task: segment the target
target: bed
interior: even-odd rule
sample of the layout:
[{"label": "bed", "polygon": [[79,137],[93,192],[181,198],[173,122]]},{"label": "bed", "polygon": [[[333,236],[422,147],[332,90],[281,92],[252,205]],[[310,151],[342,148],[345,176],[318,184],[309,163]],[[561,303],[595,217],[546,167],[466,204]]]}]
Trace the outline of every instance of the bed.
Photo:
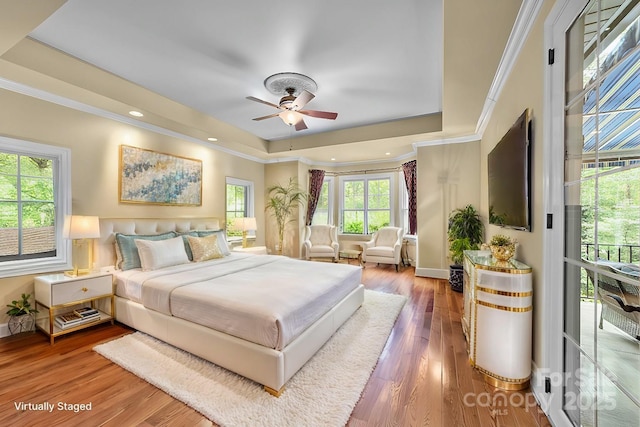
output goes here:
[{"label": "bed", "polygon": [[[96,265],[102,269],[113,271],[116,283],[115,314],[116,320],[261,384],[271,394],[279,396],[285,384],[322,346],[332,335],[362,304],[364,296],[360,267],[343,264],[318,263],[272,255],[258,255],[229,251],[217,218],[174,219],[118,219],[100,218],[101,237],[96,241]],[[223,256],[200,262],[173,263],[164,261],[158,251],[184,240],[186,252],[190,252],[188,242],[195,244],[210,239],[212,234],[219,237],[217,250],[221,251]],[[128,244],[138,246],[142,267],[127,263]],[[120,245],[116,254],[116,237]]]}]

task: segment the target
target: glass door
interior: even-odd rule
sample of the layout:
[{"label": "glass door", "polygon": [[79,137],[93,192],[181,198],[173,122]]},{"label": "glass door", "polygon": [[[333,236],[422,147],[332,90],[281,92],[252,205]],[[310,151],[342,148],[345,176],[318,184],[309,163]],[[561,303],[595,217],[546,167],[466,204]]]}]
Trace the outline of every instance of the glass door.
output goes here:
[{"label": "glass door", "polygon": [[564,180],[565,227],[564,280],[564,367],[563,410],[575,426],[617,426],[640,425],[640,93],[640,6],[638,0],[591,0],[566,33],[565,72],[565,139]]}]

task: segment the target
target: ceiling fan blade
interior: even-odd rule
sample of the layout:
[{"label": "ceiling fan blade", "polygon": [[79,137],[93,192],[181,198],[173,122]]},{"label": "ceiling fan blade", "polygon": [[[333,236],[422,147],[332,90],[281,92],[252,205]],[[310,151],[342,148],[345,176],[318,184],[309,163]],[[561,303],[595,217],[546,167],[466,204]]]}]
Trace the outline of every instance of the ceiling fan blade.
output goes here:
[{"label": "ceiling fan blade", "polygon": [[255,121],[259,121],[271,118],[276,117],[282,113],[274,113],[269,115],[256,118],[252,119]]},{"label": "ceiling fan blade", "polygon": [[299,131],[307,129],[307,128],[306,124],[301,116],[300,117],[299,121],[295,124],[295,127],[296,131]]},{"label": "ceiling fan blade", "polygon": [[299,113],[313,117],[327,119],[334,120],[336,119],[338,114],[334,112],[329,112],[313,110],[298,110]]},{"label": "ceiling fan blade", "polygon": [[293,102],[292,100],[291,109],[298,110],[302,108],[316,96],[305,89]]},{"label": "ceiling fan blade", "polygon": [[280,109],[280,108],[278,105],[256,98],[252,96],[249,96],[245,98],[249,100],[250,100],[267,105]]}]

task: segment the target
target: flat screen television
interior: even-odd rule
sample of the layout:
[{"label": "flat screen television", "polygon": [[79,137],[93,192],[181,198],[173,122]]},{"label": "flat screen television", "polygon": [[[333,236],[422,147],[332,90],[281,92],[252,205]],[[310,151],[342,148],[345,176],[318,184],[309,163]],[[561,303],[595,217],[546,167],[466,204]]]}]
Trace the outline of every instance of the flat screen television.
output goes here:
[{"label": "flat screen television", "polygon": [[531,122],[529,109],[526,109],[513,125],[488,155],[488,176],[489,220],[490,224],[527,231],[531,231],[531,183],[530,178],[531,170]]}]

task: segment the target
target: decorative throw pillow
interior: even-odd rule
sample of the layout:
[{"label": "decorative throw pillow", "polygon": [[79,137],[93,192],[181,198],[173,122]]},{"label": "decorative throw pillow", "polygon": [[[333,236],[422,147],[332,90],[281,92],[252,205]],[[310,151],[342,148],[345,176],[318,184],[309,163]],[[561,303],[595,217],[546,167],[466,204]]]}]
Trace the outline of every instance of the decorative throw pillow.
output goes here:
[{"label": "decorative throw pillow", "polygon": [[193,256],[193,261],[198,262],[204,261],[212,259],[221,258],[224,256],[218,245],[218,234],[213,234],[205,237],[200,237],[186,236],[189,242]]},{"label": "decorative throw pillow", "polygon": [[141,268],[141,264],[135,240],[139,239],[144,240],[164,240],[176,237],[176,233],[172,231],[170,232],[154,235],[127,235],[119,233],[116,233],[115,238],[119,249],[119,253],[122,259],[116,266],[122,270],[127,270],[137,268]]},{"label": "decorative throw pillow", "polygon": [[174,238],[159,241],[136,239],[135,243],[138,249],[141,265],[143,271],[149,271],[171,266],[188,263],[189,261],[185,248],[183,238],[179,236]]},{"label": "decorative throw pillow", "polygon": [[217,242],[220,249],[223,255],[227,257],[231,253],[229,248],[227,242],[226,234],[224,230],[220,229],[221,230],[203,230],[197,232],[199,237],[204,237],[214,235],[218,236]]}]

